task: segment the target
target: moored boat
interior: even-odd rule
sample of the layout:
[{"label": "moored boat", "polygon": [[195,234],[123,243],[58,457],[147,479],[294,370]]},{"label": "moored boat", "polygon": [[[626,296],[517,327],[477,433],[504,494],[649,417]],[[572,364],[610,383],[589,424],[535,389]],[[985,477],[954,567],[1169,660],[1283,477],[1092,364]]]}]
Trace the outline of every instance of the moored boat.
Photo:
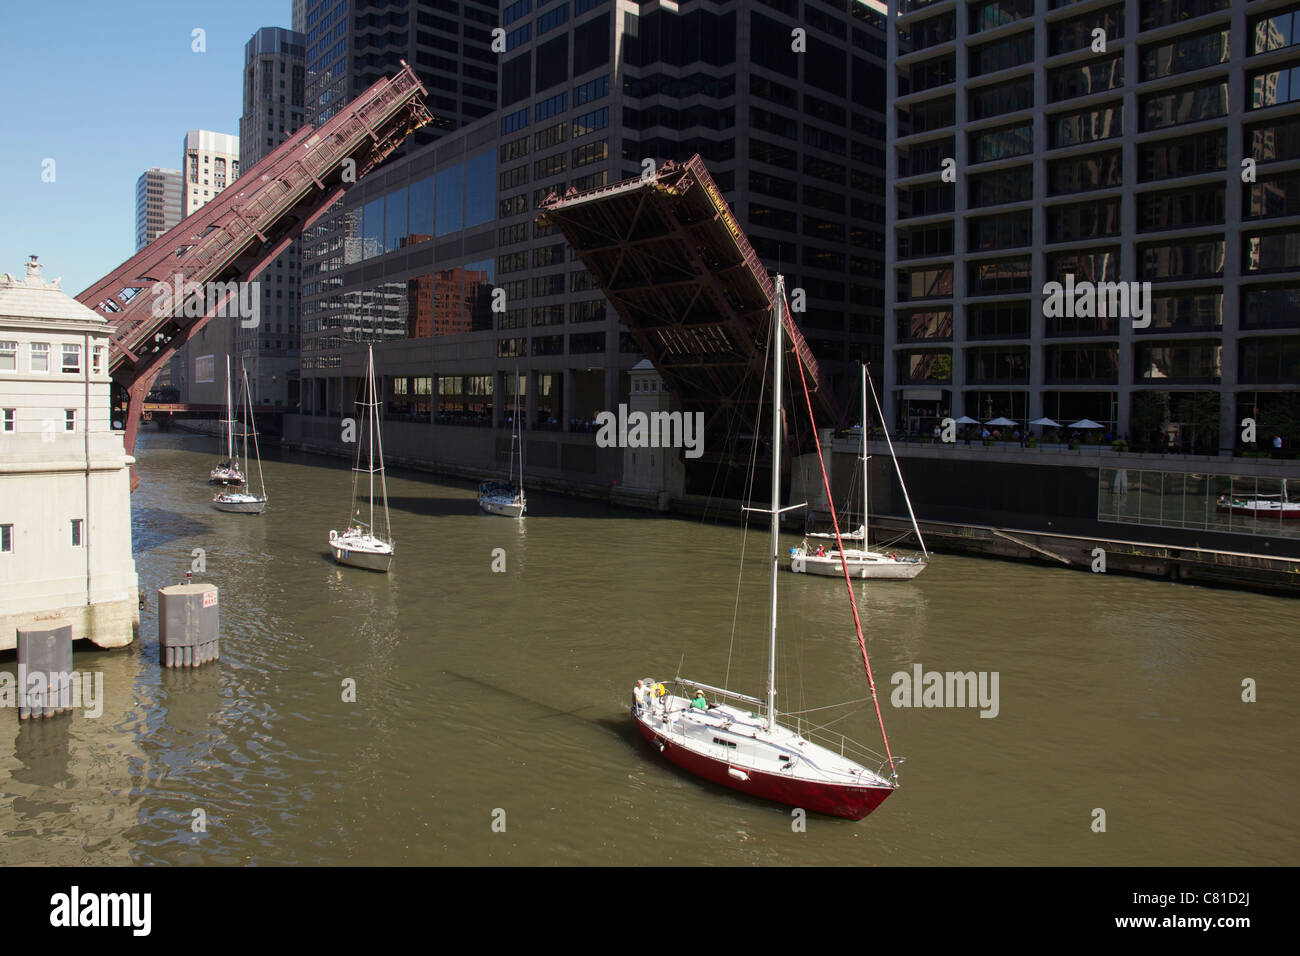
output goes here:
[{"label": "moored boat", "polygon": [[840,544],[847,540],[861,543],[861,547],[847,547],[842,550],[833,543],[835,535],[824,533],[809,533],[799,546],[790,550],[790,567],[793,572],[840,578],[846,570],[850,577],[861,580],[909,580],[920,574],[927,566],[929,555],[916,520],[892,443],[886,432],[890,452],[912,521],[914,532],[922,550],[922,556],[870,550],[868,533],[869,517],[867,433],[870,426],[866,398],[869,387],[874,400],[875,395],[864,364],[862,370],[862,448],[861,455],[862,511],[863,523],[855,532],[840,535]]},{"label": "moored boat", "polygon": [[[342,533],[332,529],[329,533],[329,546],[334,559],[340,564],[381,572],[389,571],[396,550],[391,534],[378,412],[379,404],[374,372],[373,348],[369,348],[364,401],[359,404],[367,410],[362,424],[368,456],[366,469],[360,467],[362,441],[358,441],[357,462],[353,469],[353,486],[349,524]],[[362,521],[357,503],[357,476],[360,472],[368,475],[369,521]],[[375,474],[380,476],[383,523],[381,529],[375,526]]]},{"label": "moored boat", "polygon": [[248,450],[248,437],[252,435],[254,443],[254,456],[257,463],[258,493],[254,495],[251,491],[230,491],[219,494],[213,498],[213,506],[216,510],[227,513],[246,514],[261,514],[265,511],[268,499],[261,465],[252,404],[251,392],[246,371],[241,362],[243,401],[241,405],[242,422],[243,456],[245,462],[249,461]]}]

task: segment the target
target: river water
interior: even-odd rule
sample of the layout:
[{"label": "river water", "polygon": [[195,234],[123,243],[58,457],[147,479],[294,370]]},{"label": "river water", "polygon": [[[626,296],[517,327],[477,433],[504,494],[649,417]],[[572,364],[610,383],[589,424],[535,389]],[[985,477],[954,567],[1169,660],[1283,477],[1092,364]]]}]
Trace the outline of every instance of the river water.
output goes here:
[{"label": "river water", "polygon": [[[274,451],[264,467],[272,504],[262,518],[215,513],[205,478],[214,461],[211,438],[146,431],[137,448],[142,484],[133,497],[136,562],[148,603],[137,643],[117,652],[76,648],[75,668],[104,674],[105,708],[22,727],[12,709],[0,715],[0,863],[383,864],[1297,864],[1297,603],[1282,598],[940,554],[913,583],[857,585],[864,627],[902,788],[861,823],[814,816],[798,829],[789,810],[702,782],[673,768],[639,738],[626,711],[636,678],[683,676],[761,696],[766,675],[766,531],[645,514],[533,493],[525,523],[478,513],[473,486],[395,471],[388,478],[397,558],[388,576],[336,566],[327,555],[327,533],[346,521],[352,474],[343,462]],[[842,581],[781,573],[780,699],[786,712],[857,700],[856,704],[811,714],[879,751],[881,746]],[[156,588],[182,579],[198,548],[220,593],[221,661],[195,670],[160,669]],[[922,670],[997,673],[997,708],[894,707],[892,675]],[[1255,681],[1257,702],[1242,702],[1244,680]]]}]

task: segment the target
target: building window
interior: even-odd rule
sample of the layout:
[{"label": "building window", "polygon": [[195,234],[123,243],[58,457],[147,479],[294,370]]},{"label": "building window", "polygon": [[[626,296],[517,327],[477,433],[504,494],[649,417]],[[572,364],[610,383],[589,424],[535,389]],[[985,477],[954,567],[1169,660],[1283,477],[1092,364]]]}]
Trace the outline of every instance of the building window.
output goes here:
[{"label": "building window", "polygon": [[1195,18],[1220,10],[1227,9],[1231,4],[1231,0],[1153,0],[1153,2],[1144,2],[1141,7],[1141,30],[1146,31],[1154,28]]},{"label": "building window", "polygon": [[1252,38],[1251,54],[1257,54],[1272,51],[1300,43],[1300,6],[1293,6],[1284,11],[1272,12],[1251,20],[1250,31]]},{"label": "building window", "polygon": [[102,374],[105,370],[105,357],[106,347],[102,346],[94,346],[92,350],[92,369],[95,374]]},{"label": "building window", "polygon": [[994,41],[971,49],[969,55],[969,76],[974,77],[1033,62],[1035,33],[1029,31],[1007,39]]},{"label": "building window", "polygon": [[12,553],[14,549],[14,528],[13,524],[0,524],[0,553]]},{"label": "building window", "polygon": [[609,121],[609,107],[605,107],[580,116],[573,120],[573,138],[577,138],[608,127]]},{"label": "building window", "polygon": [[12,408],[5,408],[3,411],[3,431],[11,433],[16,431],[16,427],[15,421],[16,415],[16,409]]},{"label": "building window", "polygon": [[71,432],[75,431],[76,425],[76,409],[65,409],[65,432]]},{"label": "building window", "polygon": [[73,547],[81,547],[83,539],[83,519],[71,519],[70,525],[71,529],[71,543]]},{"label": "building window", "polygon": [[1161,43],[1143,47],[1140,54],[1140,80],[1147,81],[1229,62],[1229,29],[1224,25],[1186,37],[1175,37]]},{"label": "building window", "polygon": [[50,347],[48,343],[30,343],[30,363],[31,371],[36,372],[49,372],[49,355]]},{"label": "building window", "polygon": [[1119,88],[1124,84],[1124,57],[1118,54],[1098,62],[1084,61],[1048,71],[1048,100],[1054,102],[1084,96]]},{"label": "building window", "polygon": [[13,341],[0,341],[0,371],[16,371],[17,365],[18,343]]},{"label": "building window", "polygon": [[66,343],[62,345],[62,360],[61,371],[66,374],[78,374],[81,370],[81,345],[77,344],[68,344]]},{"label": "building window", "polygon": [[1138,147],[1138,178],[1140,182],[1172,178],[1207,172],[1217,172],[1226,169],[1227,159],[1227,134],[1225,130],[1214,130],[1192,136],[1161,140]]},{"label": "building window", "polygon": [[1115,103],[1071,113],[1059,114],[1048,117],[1049,148],[1058,148],[1107,139],[1122,135],[1123,113],[1122,103]]},{"label": "building window", "polygon": [[1293,61],[1285,64],[1248,75],[1247,80],[1250,87],[1250,109],[1257,109],[1300,100],[1300,63]]},{"label": "building window", "polygon": [[998,128],[969,134],[969,161],[973,163],[997,160],[1026,154],[1033,151],[1033,127],[1031,122],[1018,125]]},{"label": "building window", "polygon": [[1155,130],[1225,116],[1228,112],[1227,79],[1223,78],[1203,85],[1166,91],[1139,98],[1139,117],[1142,131]]},{"label": "building window", "polygon": [[1222,184],[1143,193],[1137,196],[1137,227],[1139,232],[1222,224],[1225,220],[1225,193]]},{"label": "building window", "polygon": [[1124,9],[1122,4],[1109,8],[1090,12],[1069,19],[1052,22],[1048,28],[1049,56],[1089,47],[1096,29],[1102,29],[1108,43],[1124,37]]}]

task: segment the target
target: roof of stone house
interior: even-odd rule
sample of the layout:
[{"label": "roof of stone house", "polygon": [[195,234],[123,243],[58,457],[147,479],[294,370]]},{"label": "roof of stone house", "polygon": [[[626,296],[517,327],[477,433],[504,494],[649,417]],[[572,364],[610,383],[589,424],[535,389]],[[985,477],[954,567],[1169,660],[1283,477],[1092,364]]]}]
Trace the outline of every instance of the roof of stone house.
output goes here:
[{"label": "roof of stone house", "polygon": [[20,319],[29,321],[92,322],[98,326],[107,325],[107,317],[85,306],[62,290],[58,279],[48,282],[42,277],[41,266],[33,255],[27,264],[25,277],[20,279],[10,274],[0,274],[0,320]]}]

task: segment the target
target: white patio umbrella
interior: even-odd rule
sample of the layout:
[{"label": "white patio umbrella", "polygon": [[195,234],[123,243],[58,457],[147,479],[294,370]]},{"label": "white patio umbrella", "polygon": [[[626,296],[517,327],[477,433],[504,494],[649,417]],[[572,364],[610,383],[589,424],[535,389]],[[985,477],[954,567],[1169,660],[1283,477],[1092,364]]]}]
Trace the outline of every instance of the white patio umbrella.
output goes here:
[{"label": "white patio umbrella", "polygon": [[1067,427],[1074,429],[1101,429],[1103,426],[1089,419],[1084,419],[1075,422]]},{"label": "white patio umbrella", "polygon": [[1019,423],[1004,417],[999,417],[985,422],[986,425],[1002,427],[1013,426]]},{"label": "white patio umbrella", "polygon": [[1028,423],[1031,425],[1049,427],[1053,427],[1057,428],[1061,427],[1059,423],[1052,419],[1047,417],[1039,418]]},{"label": "white patio umbrella", "polygon": [[954,423],[958,425],[969,425],[978,424],[980,423],[976,420],[964,415],[959,418],[955,419]]}]

